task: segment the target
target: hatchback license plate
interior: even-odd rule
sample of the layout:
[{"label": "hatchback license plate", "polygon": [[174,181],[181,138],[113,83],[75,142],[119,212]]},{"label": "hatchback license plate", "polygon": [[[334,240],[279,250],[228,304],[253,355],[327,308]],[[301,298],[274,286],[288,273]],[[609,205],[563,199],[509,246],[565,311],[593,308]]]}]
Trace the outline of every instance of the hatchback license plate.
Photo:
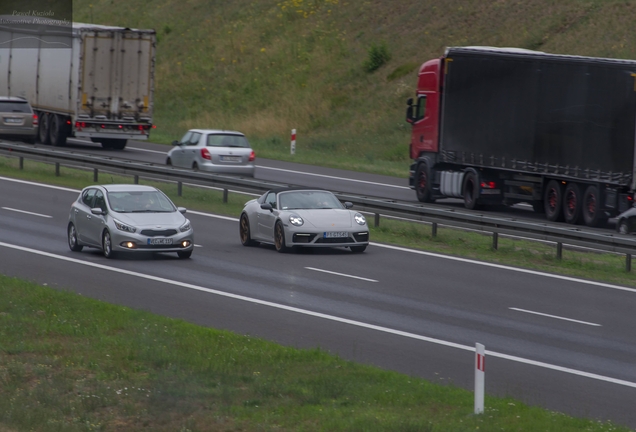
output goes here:
[{"label": "hatchback license plate", "polygon": [[226,162],[241,162],[242,158],[239,156],[221,156],[220,159],[221,161]]},{"label": "hatchback license plate", "polygon": [[5,123],[9,123],[18,124],[22,123],[23,120],[19,118],[4,118]]},{"label": "hatchback license plate", "polygon": [[324,232],[323,237],[324,238],[345,238],[349,236],[348,232]]},{"label": "hatchback license plate", "polygon": [[174,242],[172,242],[172,238],[152,238],[148,239],[148,244],[151,245],[170,245]]}]

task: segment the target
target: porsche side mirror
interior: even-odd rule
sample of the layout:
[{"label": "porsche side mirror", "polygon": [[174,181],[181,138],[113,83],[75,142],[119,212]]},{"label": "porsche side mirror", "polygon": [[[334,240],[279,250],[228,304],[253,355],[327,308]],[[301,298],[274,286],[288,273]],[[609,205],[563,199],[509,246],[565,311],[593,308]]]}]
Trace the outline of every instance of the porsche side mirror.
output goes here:
[{"label": "porsche side mirror", "polygon": [[349,209],[353,207],[353,203],[349,202],[345,202],[345,204],[344,202],[345,208]]},{"label": "porsche side mirror", "polygon": [[273,211],[273,207],[272,206],[270,203],[265,203],[261,204],[261,209],[266,210]]},{"label": "porsche side mirror", "polygon": [[176,140],[175,139],[172,143],[172,146],[179,146],[180,144],[180,142]]}]

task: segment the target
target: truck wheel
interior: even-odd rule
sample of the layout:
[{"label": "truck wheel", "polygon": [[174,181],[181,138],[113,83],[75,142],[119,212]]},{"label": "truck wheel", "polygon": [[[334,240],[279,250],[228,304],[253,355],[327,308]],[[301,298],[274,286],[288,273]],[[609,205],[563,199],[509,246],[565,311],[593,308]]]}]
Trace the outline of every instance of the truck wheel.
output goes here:
[{"label": "truck wheel", "polygon": [[545,207],[543,201],[533,201],[532,204],[533,209],[535,213],[537,213],[541,214],[545,213]]},{"label": "truck wheel", "polygon": [[100,142],[103,149],[113,149],[113,140],[111,139],[102,139],[98,142]]},{"label": "truck wheel", "polygon": [[479,188],[479,180],[476,174],[473,172],[468,171],[465,175],[463,185],[463,192],[464,202],[465,208],[472,210],[478,208]]},{"label": "truck wheel", "polygon": [[50,144],[49,129],[50,131],[50,119],[49,114],[42,112],[38,113],[38,122],[38,137],[41,144],[48,145]]},{"label": "truck wheel", "polygon": [[49,119],[49,140],[51,145],[56,146],[62,146],[66,145],[66,139],[67,139],[65,126],[63,117],[59,115],[54,114],[50,114],[47,116]]},{"label": "truck wheel", "polygon": [[563,189],[561,183],[555,180],[550,180],[545,190],[544,202],[546,218],[550,221],[563,221],[563,213],[562,209],[563,203]]},{"label": "truck wheel", "polygon": [[568,183],[565,189],[564,196],[563,208],[564,218],[567,224],[575,224],[579,221],[581,213],[582,202],[581,198],[581,194],[579,186],[575,183]]},{"label": "truck wheel", "polygon": [[419,202],[431,203],[435,201],[432,197],[431,188],[431,183],[430,174],[427,163],[420,163],[417,168],[415,175],[414,184],[417,197]]},{"label": "truck wheel", "polygon": [[600,205],[601,202],[598,187],[594,185],[589,185],[582,196],[582,214],[585,225],[591,227],[599,227],[606,219],[605,213],[601,210]]}]

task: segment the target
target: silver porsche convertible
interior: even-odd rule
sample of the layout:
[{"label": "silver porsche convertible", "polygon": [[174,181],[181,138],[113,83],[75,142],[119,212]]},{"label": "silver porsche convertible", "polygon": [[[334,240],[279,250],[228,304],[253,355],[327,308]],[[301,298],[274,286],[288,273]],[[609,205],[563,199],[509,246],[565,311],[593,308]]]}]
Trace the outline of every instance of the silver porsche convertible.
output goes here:
[{"label": "silver porsche convertible", "polygon": [[257,199],[247,202],[240,216],[239,231],[241,243],[246,247],[263,243],[273,244],[278,252],[285,252],[291,248],[306,247],[346,247],[355,253],[364,252],[369,243],[369,231],[365,217],[361,213],[351,210],[352,204],[347,202],[343,205],[333,193],[324,190],[304,188],[286,188],[270,190]]}]

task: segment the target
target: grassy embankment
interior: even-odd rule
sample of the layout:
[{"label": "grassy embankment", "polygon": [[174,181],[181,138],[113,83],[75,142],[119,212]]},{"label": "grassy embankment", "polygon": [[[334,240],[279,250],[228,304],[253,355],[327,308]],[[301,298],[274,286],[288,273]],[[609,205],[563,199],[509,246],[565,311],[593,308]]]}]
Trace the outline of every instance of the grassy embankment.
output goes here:
[{"label": "grassy embankment", "polygon": [[[73,0],[75,21],[155,29],[158,35],[156,71],[155,118],[158,128],[153,131],[153,140],[169,143],[191,127],[236,129],[246,133],[260,157],[288,160],[407,177],[409,128],[404,119],[406,99],[415,93],[417,67],[425,60],[440,56],[446,46],[469,45],[509,46],[569,54],[625,58],[636,58],[636,41],[633,37],[631,17],[636,15],[635,2],[604,0],[547,0],[472,2],[464,0],[401,2],[386,0],[357,1],[345,0],[284,0],[277,2],[242,0],[226,2],[155,0],[151,4],[140,0]],[[297,132],[297,154],[289,155],[290,130],[296,128]],[[382,52],[384,46],[390,59],[369,61],[371,52]]]}]

